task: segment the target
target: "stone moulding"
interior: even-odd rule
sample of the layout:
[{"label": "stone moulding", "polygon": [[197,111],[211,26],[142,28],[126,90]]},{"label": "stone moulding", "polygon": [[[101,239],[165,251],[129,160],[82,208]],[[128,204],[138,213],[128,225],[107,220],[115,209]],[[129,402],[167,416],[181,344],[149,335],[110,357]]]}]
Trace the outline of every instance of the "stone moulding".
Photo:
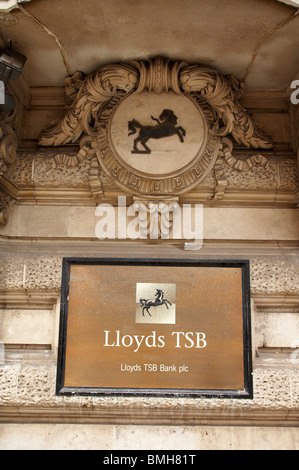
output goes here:
[{"label": "stone moulding", "polygon": [[257,426],[273,426],[296,427],[298,423],[299,413],[297,410],[271,410],[249,409],[245,411],[229,410],[220,409],[216,410],[202,410],[192,407],[185,409],[179,406],[168,408],[155,408],[154,404],[142,407],[136,407],[131,409],[123,408],[119,405],[115,405],[115,408],[103,406],[96,407],[92,404],[89,410],[87,404],[83,410],[81,407],[32,407],[28,406],[20,407],[0,407],[1,418],[1,422],[8,423],[28,423],[32,422],[43,423],[110,424],[127,424],[184,425]]},{"label": "stone moulding", "polygon": [[[56,255],[49,256],[47,255],[40,256],[31,254],[30,258],[21,255],[13,254],[2,254],[0,261],[0,291],[13,292],[21,289],[45,291],[52,291],[59,292],[61,285],[61,274],[62,256]],[[299,290],[299,273],[291,255],[285,257],[274,255],[276,256],[251,257],[250,261],[251,279],[251,293],[254,295],[277,295],[285,297],[290,296],[295,296],[298,300]],[[142,255],[136,253],[136,247],[134,247],[132,253],[134,252],[136,257]],[[102,257],[106,249],[103,244],[101,255]],[[136,204],[140,203],[144,204],[144,201],[135,200]],[[129,247],[125,249],[125,253],[131,252]],[[140,247],[138,253],[144,253]],[[24,267],[26,266],[25,272],[26,274],[24,278]]]},{"label": "stone moulding", "polygon": [[[99,166],[97,156],[89,156],[87,152],[83,155],[83,148],[79,157],[78,148],[65,148],[61,147],[54,150],[50,148],[42,148],[36,151],[18,152],[16,161],[13,169],[8,176],[3,177],[2,184],[16,200],[36,201],[45,200],[55,203],[62,195],[62,189],[64,189],[63,196],[68,203],[84,203],[88,200],[91,205],[95,204],[95,199],[91,198],[91,194],[103,193],[103,198],[117,197],[119,190],[117,186]],[[232,154],[231,146],[225,141],[212,171],[199,185],[184,195],[184,201],[209,201],[212,197],[236,203],[252,203],[257,202],[261,204],[273,202],[293,207],[296,203],[296,191],[298,191],[298,179],[296,162],[290,153],[284,153],[280,155],[276,152],[267,152],[267,158],[247,150]],[[5,199],[0,195],[0,202],[7,206],[8,194]],[[220,194],[221,185],[225,191],[225,196]],[[79,199],[78,189],[81,189],[81,195]],[[260,165],[255,164],[258,158]]]},{"label": "stone moulding", "polygon": [[[68,159],[68,166],[74,165],[85,156],[97,157],[99,167],[103,169],[108,177],[121,189],[135,195],[154,196],[163,197],[187,192],[204,180],[216,165],[218,156],[224,155],[228,164],[239,171],[249,171],[253,165],[260,165],[267,169],[266,159],[262,156],[250,157],[246,162],[232,157],[233,141],[247,148],[260,149],[271,149],[272,140],[256,127],[249,116],[240,104],[239,100],[243,92],[243,86],[235,76],[224,76],[212,69],[198,65],[190,65],[183,61],[173,61],[160,56],[146,61],[134,61],[129,64],[120,63],[104,65],[86,77],[77,71],[72,77],[65,78],[66,94],[71,102],[64,116],[42,132],[38,141],[41,146],[61,146],[71,143],[79,143],[80,149],[73,164]],[[150,174],[142,175],[130,166],[124,165],[110,141],[112,115],[125,99],[132,94],[141,95],[145,92],[150,93],[154,96],[173,93],[178,96],[189,97],[197,107],[199,112],[204,116],[203,121],[206,128],[204,136],[205,147],[193,160],[192,165],[185,165],[181,171],[167,172],[159,177]],[[91,177],[94,195],[101,196],[102,192],[94,164]],[[215,198],[220,200],[226,187],[225,182],[220,182],[219,191],[216,191]],[[55,164],[59,163],[56,157]]]},{"label": "stone moulding", "polygon": [[53,355],[53,363],[35,364],[23,364],[11,362],[0,369],[0,378],[2,385],[2,392],[0,400],[0,413],[2,422],[52,422],[59,423],[68,422],[81,423],[170,424],[200,424],[231,425],[297,426],[299,417],[298,400],[296,393],[298,389],[298,373],[294,367],[279,366],[275,367],[256,366],[254,372],[254,386],[255,390],[253,400],[246,400],[205,399],[138,397],[133,398],[121,397],[59,397],[55,395],[56,367]]}]

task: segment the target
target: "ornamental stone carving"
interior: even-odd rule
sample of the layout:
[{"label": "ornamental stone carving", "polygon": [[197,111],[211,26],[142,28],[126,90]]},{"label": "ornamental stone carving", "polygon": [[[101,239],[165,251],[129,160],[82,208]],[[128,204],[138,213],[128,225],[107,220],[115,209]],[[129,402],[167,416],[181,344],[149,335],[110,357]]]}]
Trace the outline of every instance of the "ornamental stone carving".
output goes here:
[{"label": "ornamental stone carving", "polygon": [[[18,128],[21,113],[20,108],[20,104],[14,95],[15,107],[11,113],[4,113],[0,112],[0,183],[2,178],[6,173],[10,166],[13,165],[16,159],[18,142],[17,133],[17,126]],[[6,224],[8,220],[8,210],[9,204],[7,201],[12,199],[7,196],[6,198],[0,197],[0,225]],[[13,94],[11,90],[8,91]]]},{"label": "ornamental stone carving", "polygon": [[39,144],[43,146],[60,146],[70,143],[80,143],[80,149],[73,162],[61,155],[55,157],[55,165],[67,162],[69,168],[88,156],[92,164],[90,171],[90,183],[94,196],[101,196],[102,192],[97,164],[122,191],[137,196],[160,198],[176,196],[189,191],[200,184],[214,168],[217,182],[215,198],[222,198],[226,185],[222,164],[217,158],[224,158],[229,166],[241,172],[248,171],[256,164],[267,169],[268,161],[261,155],[252,156],[244,161],[232,155],[234,141],[239,145],[256,149],[268,149],[272,147],[271,139],[255,126],[238,101],[243,91],[239,81],[233,76],[224,77],[215,70],[179,61],[172,62],[168,59],[158,57],[147,61],[135,61],[130,64],[111,64],[103,66],[85,78],[80,71],[66,79],[66,92],[71,103],[65,115],[40,134]]}]

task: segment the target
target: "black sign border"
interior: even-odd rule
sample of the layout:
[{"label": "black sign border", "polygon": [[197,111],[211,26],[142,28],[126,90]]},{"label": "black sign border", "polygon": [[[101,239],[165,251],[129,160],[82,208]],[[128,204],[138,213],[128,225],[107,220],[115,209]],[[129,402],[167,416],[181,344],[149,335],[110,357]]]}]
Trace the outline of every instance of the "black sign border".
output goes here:
[{"label": "black sign border", "polygon": [[[251,325],[250,292],[250,267],[249,260],[205,260],[183,259],[167,259],[106,258],[63,258],[62,267],[61,299],[58,354],[57,365],[56,388],[56,395],[61,396],[139,396],[175,397],[180,398],[184,397],[189,398],[210,398],[253,399],[252,356]],[[190,389],[164,389],[136,388],[74,387],[64,387],[67,330],[68,302],[69,291],[70,273],[72,265],[109,265],[154,266],[205,267],[242,268],[243,328],[244,390],[222,389],[224,390]]]}]

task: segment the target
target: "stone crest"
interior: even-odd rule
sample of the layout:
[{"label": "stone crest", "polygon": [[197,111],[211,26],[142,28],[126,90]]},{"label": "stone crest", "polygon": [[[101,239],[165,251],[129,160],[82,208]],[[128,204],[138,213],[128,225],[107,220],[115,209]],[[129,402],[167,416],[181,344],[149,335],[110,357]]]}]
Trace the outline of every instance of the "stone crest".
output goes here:
[{"label": "stone crest", "polygon": [[111,64],[104,66],[85,78],[79,72],[66,80],[66,91],[72,101],[65,115],[42,133],[39,143],[44,146],[57,146],[79,142],[81,149],[76,158],[84,158],[85,154],[93,155],[99,166],[119,188],[129,194],[149,198],[175,196],[190,190],[203,181],[215,166],[216,178],[222,172],[216,164],[219,155],[224,155],[227,162],[245,172],[255,164],[266,165],[268,161],[259,155],[240,161],[232,156],[233,142],[252,148],[272,148],[272,141],[256,127],[238,101],[243,91],[240,82],[233,76],[223,76],[213,69],[158,57],[148,61],[136,61],[130,64]]}]

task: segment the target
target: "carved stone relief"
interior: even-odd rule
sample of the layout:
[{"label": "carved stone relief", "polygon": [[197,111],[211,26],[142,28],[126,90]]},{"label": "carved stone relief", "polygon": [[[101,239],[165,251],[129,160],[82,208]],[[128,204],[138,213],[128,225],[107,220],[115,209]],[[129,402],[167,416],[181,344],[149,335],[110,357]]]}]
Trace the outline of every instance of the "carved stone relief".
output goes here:
[{"label": "carved stone relief", "polygon": [[[22,192],[24,199],[27,190],[30,198],[30,188],[35,188],[35,198],[38,197],[38,191],[47,188],[49,196],[54,202],[56,192],[63,188],[69,192],[69,198],[78,198],[76,191],[80,189],[86,193],[85,197],[92,197],[97,200],[119,191],[114,179],[109,177],[105,171],[99,166],[97,157],[88,154],[79,161],[76,148],[65,148],[63,154],[60,148],[56,154],[52,149],[44,148],[37,151],[18,152],[15,164],[9,173],[9,181]],[[296,161],[292,156],[284,154],[280,156],[273,152],[267,152],[267,158],[264,166],[255,165],[248,171],[242,171],[228,162],[221,149],[217,160],[212,171],[192,191],[198,194],[200,201],[211,199],[221,199],[225,191],[233,191],[235,196],[239,193],[247,192],[247,198],[251,199],[249,194],[258,191],[268,192],[268,196],[284,192],[293,200],[299,185]],[[238,151],[234,153],[235,160],[250,161],[258,157],[242,151]],[[144,198],[141,194],[135,197]],[[167,200],[164,196],[163,201]]]},{"label": "carved stone relief", "polygon": [[[17,131],[21,116],[21,106],[16,97],[14,95],[15,107],[11,113],[0,113],[0,183],[3,176],[14,163],[16,159],[17,153],[18,140]],[[0,225],[6,224],[8,220],[8,207],[7,198],[6,200],[1,197],[0,202]],[[8,86],[9,93],[13,93],[9,89]]]},{"label": "carved stone relief", "polygon": [[[5,178],[10,180],[16,188],[22,189],[22,197],[30,197],[30,188],[40,189],[52,202],[63,188],[68,200],[81,197],[98,201],[104,197],[113,197],[120,191],[144,201],[166,202],[170,199],[184,197],[194,191],[201,195],[200,200],[221,200],[226,192],[255,191],[289,192],[291,204],[299,187],[295,159],[269,151],[272,145],[271,140],[256,128],[240,104],[239,99],[243,91],[240,83],[233,76],[225,77],[211,69],[158,57],[148,61],[134,61],[130,65],[112,64],[104,66],[87,77],[79,72],[65,79],[65,90],[68,97],[69,106],[64,116],[41,134],[38,151],[19,152],[16,160],[17,130],[16,113],[2,120],[0,154],[0,165]],[[1,198],[1,212],[0,223],[6,223],[11,200]],[[267,148],[267,158],[259,152]],[[236,142],[239,149],[233,149]],[[38,199],[38,191],[33,196]]]},{"label": "carved stone relief", "polygon": [[9,209],[14,205],[15,201],[15,200],[8,195],[1,191],[0,192],[0,225],[4,225],[8,222],[9,214]]},{"label": "carved stone relief", "polygon": [[272,147],[271,139],[258,130],[238,101],[243,91],[239,81],[233,76],[224,77],[214,70],[180,61],[173,62],[161,57],[146,61],[135,61],[130,64],[110,64],[102,67],[85,78],[80,72],[66,79],[66,92],[71,103],[65,115],[41,134],[39,144],[43,146],[62,146],[69,143],[79,143],[81,151],[70,159],[61,154],[55,156],[53,166],[64,165],[72,168],[89,157],[91,193],[100,198],[102,191],[99,175],[102,169],[112,182],[123,191],[131,195],[160,199],[185,193],[202,183],[214,169],[217,182],[215,198],[221,198],[227,185],[223,163],[240,172],[248,172],[257,164],[267,170],[269,166],[267,159],[261,155],[253,155],[244,160],[232,155],[234,141],[239,145],[256,149],[268,149]]}]

